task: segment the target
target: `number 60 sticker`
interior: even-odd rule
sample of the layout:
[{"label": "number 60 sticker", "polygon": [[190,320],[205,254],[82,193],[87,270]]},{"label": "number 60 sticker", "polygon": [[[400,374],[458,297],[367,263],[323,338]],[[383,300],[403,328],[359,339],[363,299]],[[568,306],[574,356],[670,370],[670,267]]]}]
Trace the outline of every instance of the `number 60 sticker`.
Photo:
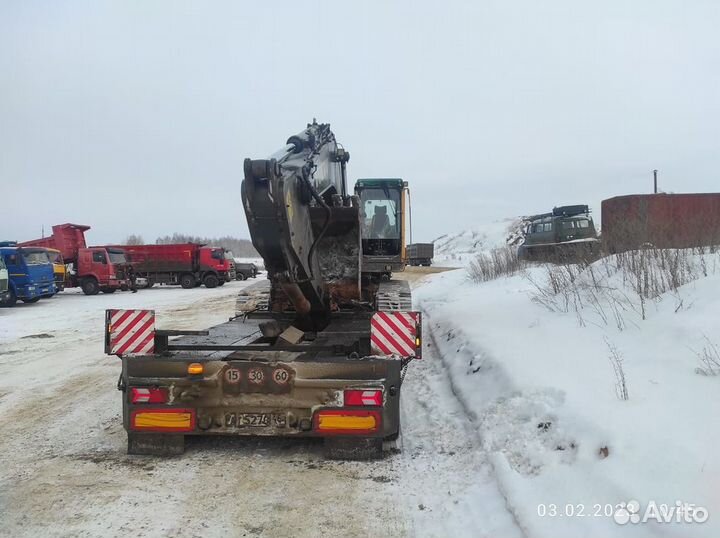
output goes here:
[{"label": "number 60 sticker", "polygon": [[290,378],[290,375],[287,369],[281,368],[276,368],[272,373],[272,378],[275,383],[279,385],[284,385],[288,383]]}]

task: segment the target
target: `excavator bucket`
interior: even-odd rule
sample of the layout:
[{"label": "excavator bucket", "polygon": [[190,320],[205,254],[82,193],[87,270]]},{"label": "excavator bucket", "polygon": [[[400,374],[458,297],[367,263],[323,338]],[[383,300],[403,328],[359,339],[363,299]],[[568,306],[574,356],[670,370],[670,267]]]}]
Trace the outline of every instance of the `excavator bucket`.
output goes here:
[{"label": "excavator bucket", "polygon": [[[317,247],[317,254],[321,273],[329,292],[331,308],[335,309],[344,304],[348,304],[361,299],[361,278],[360,225],[358,208],[354,206],[346,207],[333,207],[329,223]],[[325,225],[325,216],[321,208],[312,208],[311,215],[313,230],[317,236],[322,230]]]}]

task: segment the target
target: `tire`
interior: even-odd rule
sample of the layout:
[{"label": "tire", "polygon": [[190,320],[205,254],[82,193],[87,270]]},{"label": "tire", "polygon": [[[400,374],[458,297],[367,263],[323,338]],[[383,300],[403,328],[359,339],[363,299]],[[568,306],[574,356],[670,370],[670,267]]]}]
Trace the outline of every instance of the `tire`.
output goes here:
[{"label": "tire", "polygon": [[223,280],[219,280],[218,282],[218,286],[222,287],[225,283],[225,281]]},{"label": "tire", "polygon": [[17,301],[17,296],[15,292],[11,287],[8,291],[8,292],[6,300],[1,303],[0,302],[0,306],[5,307],[14,307]]},{"label": "tire", "polygon": [[145,289],[149,289],[153,287],[155,283],[155,282],[148,278],[147,281],[147,285],[146,283]]},{"label": "tire", "polygon": [[100,290],[97,280],[93,278],[88,278],[83,280],[81,286],[82,290],[85,295],[97,295]]},{"label": "tire", "polygon": [[368,460],[381,459],[383,456],[383,438],[357,438],[335,437],[327,437],[324,441],[325,456],[329,459],[340,460]]},{"label": "tire", "polygon": [[33,297],[35,298],[27,299],[22,299],[23,302],[27,304],[32,304],[37,303],[40,299],[40,297]]},{"label": "tire", "polygon": [[209,274],[207,275],[206,275],[203,281],[204,285],[208,288],[214,288],[218,286],[219,282],[219,280],[217,276],[213,274]]},{"label": "tire", "polygon": [[398,428],[396,432],[385,437],[386,442],[387,441],[396,441],[399,437],[401,433],[401,427],[400,418],[398,415]]},{"label": "tire", "polygon": [[105,294],[110,294],[115,293],[116,289],[117,288],[102,288],[101,291]]},{"label": "tire", "polygon": [[237,280],[242,281],[246,280],[247,278],[247,276],[243,273],[239,273],[236,278]]},{"label": "tire", "polygon": [[196,279],[192,274],[186,273],[180,276],[180,284],[183,289],[190,289],[196,287]]}]

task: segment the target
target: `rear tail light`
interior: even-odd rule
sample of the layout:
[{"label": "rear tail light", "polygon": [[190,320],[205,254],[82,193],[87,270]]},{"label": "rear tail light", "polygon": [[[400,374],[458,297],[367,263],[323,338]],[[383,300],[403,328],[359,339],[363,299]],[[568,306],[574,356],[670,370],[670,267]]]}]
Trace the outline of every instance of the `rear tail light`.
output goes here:
[{"label": "rear tail light", "polygon": [[329,434],[344,435],[356,435],[376,433],[379,429],[381,424],[381,416],[380,411],[336,409],[328,409],[316,412],[313,418],[313,428],[316,432]]},{"label": "rear tail light", "polygon": [[382,406],[383,400],[383,394],[382,390],[375,389],[369,390],[352,389],[344,391],[344,406]]},{"label": "rear tail light", "polygon": [[130,419],[130,426],[132,430],[140,431],[161,432],[187,432],[195,430],[195,412],[191,409],[178,409],[161,408],[159,409],[139,409],[132,412]]},{"label": "rear tail light", "polygon": [[168,392],[166,388],[152,387],[134,387],[130,389],[130,399],[132,404],[145,403],[150,403],[154,404],[161,403],[166,403],[168,399]]}]

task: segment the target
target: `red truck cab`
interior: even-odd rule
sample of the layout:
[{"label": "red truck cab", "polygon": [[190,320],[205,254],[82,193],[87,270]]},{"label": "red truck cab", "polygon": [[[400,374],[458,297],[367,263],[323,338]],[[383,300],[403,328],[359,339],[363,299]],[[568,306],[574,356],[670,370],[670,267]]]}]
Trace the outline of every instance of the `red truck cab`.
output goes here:
[{"label": "red truck cab", "polygon": [[105,293],[112,293],[118,289],[126,289],[129,285],[125,272],[127,261],[123,250],[114,248],[96,247],[78,249],[78,268],[75,276],[76,284],[80,286],[86,295],[94,295],[101,291]]},{"label": "red truck cab", "polygon": [[224,248],[204,246],[199,249],[199,263],[201,271],[211,271],[223,276],[223,281],[230,281],[230,260],[226,258]]}]

